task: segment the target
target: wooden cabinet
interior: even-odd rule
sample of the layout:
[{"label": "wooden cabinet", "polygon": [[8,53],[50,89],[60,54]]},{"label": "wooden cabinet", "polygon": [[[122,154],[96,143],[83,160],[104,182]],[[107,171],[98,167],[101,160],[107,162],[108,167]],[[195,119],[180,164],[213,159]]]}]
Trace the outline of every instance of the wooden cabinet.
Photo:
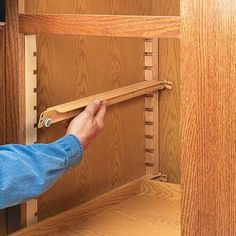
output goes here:
[{"label": "wooden cabinet", "polygon": [[[41,113],[48,108],[92,95],[128,86],[127,93],[131,92],[130,85],[148,80],[173,82],[173,90],[167,89],[149,93],[109,107],[106,122],[106,129],[85,154],[82,163],[63,177],[47,192],[38,198],[18,208],[20,222],[24,225],[37,221],[41,223],[17,233],[20,235],[122,235],[126,233],[130,235],[186,235],[234,235],[236,211],[234,195],[235,185],[235,93],[236,60],[235,33],[235,15],[236,1],[214,2],[182,0],[180,10],[180,2],[175,0],[137,1],[45,1],[33,0],[19,1],[9,0],[7,4],[6,46],[7,54],[7,94],[14,94],[19,97],[17,101],[10,96],[7,100],[7,111],[8,142],[43,142],[48,143],[62,136],[66,132],[61,123],[56,123],[47,128],[36,129],[35,124]],[[161,182],[166,175],[169,183]],[[37,36],[23,36],[37,32]],[[18,27],[18,9],[21,14]],[[62,14],[77,14],[72,16]]]}]

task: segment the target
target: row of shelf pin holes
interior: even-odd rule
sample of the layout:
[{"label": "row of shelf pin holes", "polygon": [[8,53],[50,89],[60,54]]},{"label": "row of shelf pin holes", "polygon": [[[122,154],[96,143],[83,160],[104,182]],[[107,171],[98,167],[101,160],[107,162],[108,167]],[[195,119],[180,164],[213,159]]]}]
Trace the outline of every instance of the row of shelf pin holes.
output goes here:
[{"label": "row of shelf pin holes", "polygon": [[[153,57],[153,52],[148,51],[148,52],[145,51],[144,55],[146,56],[144,57]],[[153,70],[153,66],[149,65],[145,65],[144,68],[144,70],[152,71]],[[155,136],[154,135],[150,135],[146,134],[145,137],[148,140],[154,140],[155,138]],[[153,154],[154,153],[154,149],[146,148],[145,151],[147,153]],[[146,162],[146,166],[154,168],[155,167],[155,163]],[[153,107],[145,107],[145,112],[153,112]],[[145,99],[151,99],[153,98],[153,94],[146,94],[145,97]],[[145,124],[146,125],[150,125],[150,126],[154,125],[154,122],[152,121],[147,121],[146,119]],[[149,42],[152,43],[152,40],[150,39],[145,39],[145,42]],[[144,49],[146,50],[146,48]],[[146,63],[146,60],[145,61]]]}]

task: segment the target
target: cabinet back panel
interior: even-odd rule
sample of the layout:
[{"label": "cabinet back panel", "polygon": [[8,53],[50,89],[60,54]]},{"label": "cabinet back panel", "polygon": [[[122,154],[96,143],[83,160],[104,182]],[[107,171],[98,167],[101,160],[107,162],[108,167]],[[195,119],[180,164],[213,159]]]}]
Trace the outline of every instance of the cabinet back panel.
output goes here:
[{"label": "cabinet back panel", "polygon": [[[86,96],[127,85],[144,80],[144,73],[143,69],[144,61],[144,44],[142,39],[123,39],[103,37],[58,36],[40,35],[38,39],[38,97],[39,113],[47,107],[66,102]],[[108,109],[105,130],[86,152],[80,165],[66,174],[46,193],[38,199],[38,214],[40,220],[65,210],[86,201],[138,177],[145,175],[144,98],[137,98],[124,104],[116,105]],[[123,13],[127,13],[125,9],[130,9],[131,5],[127,4],[123,1],[119,2],[115,1],[94,2],[78,1],[27,1],[27,12],[73,13]],[[38,142],[50,142],[63,135],[66,130],[61,123],[48,129],[38,130]],[[142,6],[141,2],[134,6],[136,13],[142,13]]]},{"label": "cabinet back panel", "polygon": [[[73,36],[57,36],[41,35],[37,37],[38,45],[38,113],[48,107],[86,96],[127,85],[144,80],[144,41],[141,39]],[[79,166],[65,175],[46,193],[38,199],[38,210],[39,220],[49,217],[95,197],[140,176],[145,175],[145,155],[144,98],[138,98],[109,108],[106,120],[106,129],[85,153],[83,160]],[[169,0],[170,4],[165,5],[163,1],[149,1],[140,0],[120,1],[78,1],[74,0],[62,1],[26,0],[26,13],[80,13],[103,14],[114,14],[163,15],[167,12],[166,7],[175,8],[175,1]],[[160,150],[167,148],[172,150],[163,153],[167,163],[163,172],[174,173],[171,178],[172,182],[177,182],[179,178],[179,168],[178,164],[179,156],[175,146],[169,146],[167,142],[161,139]],[[50,142],[63,135],[66,130],[61,123],[46,129],[38,130],[38,142]],[[164,139],[178,142],[177,131],[178,117],[176,113],[178,103],[171,108],[174,113],[172,121],[165,122],[168,135],[160,133]],[[167,48],[175,48],[176,42],[163,40],[163,54],[171,56]],[[161,107],[167,106],[173,98],[163,95]],[[174,68],[174,80],[178,79],[177,69]],[[174,65],[177,65],[178,58],[174,58]],[[172,165],[172,160],[176,161],[177,165]],[[167,119],[164,113],[162,120]],[[163,75],[163,79],[169,76]],[[169,113],[168,109],[163,112]]]}]

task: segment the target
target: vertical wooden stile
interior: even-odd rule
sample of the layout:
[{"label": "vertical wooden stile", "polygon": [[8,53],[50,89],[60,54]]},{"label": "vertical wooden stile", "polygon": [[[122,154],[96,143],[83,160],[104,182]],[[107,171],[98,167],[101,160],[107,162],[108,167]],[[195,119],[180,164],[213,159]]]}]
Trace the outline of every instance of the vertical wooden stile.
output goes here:
[{"label": "vertical wooden stile", "polygon": [[[146,175],[151,176],[159,174],[159,168],[158,145],[158,92],[154,92],[156,93],[147,94],[145,98],[145,117],[146,137],[145,135],[146,141]],[[158,80],[158,39],[145,39],[145,80]]]},{"label": "vertical wooden stile", "polygon": [[236,230],[236,136],[236,40],[236,1],[214,1],[182,0],[181,5],[181,80],[181,110],[180,114],[181,134],[181,189],[182,193],[181,206],[181,236],[193,235],[224,236],[236,236]]},{"label": "vertical wooden stile", "polygon": [[[37,129],[35,125],[37,122],[37,112],[36,108],[37,104],[37,96],[36,91],[37,83],[36,76],[37,78],[37,73],[36,46],[36,35],[26,35],[25,38],[25,96],[26,118],[26,145],[32,144],[37,142]],[[33,199],[26,203],[26,220],[27,226],[37,222],[36,211],[37,213],[37,200]]]},{"label": "vertical wooden stile", "polygon": [[[24,0],[9,0],[5,2],[6,15],[5,36],[5,49],[6,70],[5,74],[6,78],[6,117],[5,121],[6,125],[6,143],[16,143],[25,144],[25,94],[24,61],[24,35],[19,34],[19,30],[18,17],[19,13],[24,13]],[[26,225],[25,214],[25,204],[8,208],[6,213],[7,217],[7,233],[9,234],[17,230]]]}]

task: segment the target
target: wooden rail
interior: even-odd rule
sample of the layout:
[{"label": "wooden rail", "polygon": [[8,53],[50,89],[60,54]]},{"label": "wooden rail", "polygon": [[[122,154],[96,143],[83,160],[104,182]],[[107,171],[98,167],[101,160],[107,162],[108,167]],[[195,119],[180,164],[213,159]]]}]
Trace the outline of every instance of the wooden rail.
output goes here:
[{"label": "wooden rail", "polygon": [[49,108],[44,112],[40,116],[39,123],[37,128],[48,127],[52,124],[74,117],[80,113],[82,108],[86,107],[90,102],[96,99],[103,101],[107,100],[107,105],[112,105],[118,103],[149,93],[162,89],[167,88],[172,89],[172,83],[165,81],[158,81],[151,80],[147,81],[141,82],[124,87],[87,97],[67,103]]},{"label": "wooden rail", "polygon": [[60,14],[58,15],[54,14],[19,14],[19,22],[20,32],[26,34],[46,33],[57,34],[72,34],[106,36],[129,37],[135,37],[152,38],[156,37],[161,38],[180,38],[180,17],[174,16],[139,16],[117,15],[96,15],[78,14],[74,15],[70,14]]}]

